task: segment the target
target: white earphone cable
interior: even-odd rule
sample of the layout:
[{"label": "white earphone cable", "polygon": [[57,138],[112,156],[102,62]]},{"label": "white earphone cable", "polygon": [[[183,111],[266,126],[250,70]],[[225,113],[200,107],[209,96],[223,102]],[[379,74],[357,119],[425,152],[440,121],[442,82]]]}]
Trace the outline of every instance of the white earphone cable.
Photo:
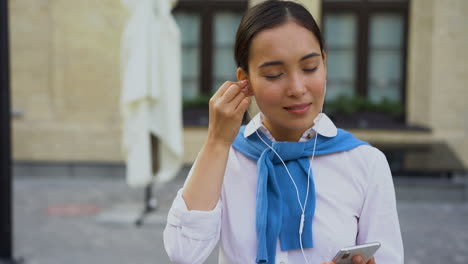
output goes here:
[{"label": "white earphone cable", "polygon": [[[316,147],[318,132],[315,133],[314,145],[311,159],[309,165],[307,179],[307,188],[305,200],[303,206],[300,197],[298,188],[291,174],[284,161],[281,157],[260,135],[257,130],[255,130],[256,134],[265,145],[271,150],[272,150],[282,163],[295,188],[298,202],[302,212],[301,215],[299,233],[299,240],[302,254],[307,264],[309,263],[305,254],[302,242],[302,236],[305,218],[305,211],[307,203],[309,193],[310,185],[310,174],[312,162],[314,159]],[[250,116],[252,121],[254,122],[256,127],[259,127],[255,120],[249,111],[247,111],[248,115]],[[321,115],[316,123],[318,124],[321,118]],[[320,111],[319,115],[322,113]]]}]

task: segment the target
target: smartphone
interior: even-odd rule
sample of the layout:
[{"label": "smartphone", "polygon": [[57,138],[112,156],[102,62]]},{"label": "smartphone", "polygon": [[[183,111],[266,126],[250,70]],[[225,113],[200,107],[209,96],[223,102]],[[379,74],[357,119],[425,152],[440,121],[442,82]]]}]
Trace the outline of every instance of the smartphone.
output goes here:
[{"label": "smartphone", "polygon": [[336,255],[333,259],[334,264],[353,264],[352,259],[355,256],[359,255],[364,259],[365,263],[372,257],[379,248],[382,245],[378,242],[371,242],[373,243],[369,243],[360,245],[352,246],[340,249]]}]

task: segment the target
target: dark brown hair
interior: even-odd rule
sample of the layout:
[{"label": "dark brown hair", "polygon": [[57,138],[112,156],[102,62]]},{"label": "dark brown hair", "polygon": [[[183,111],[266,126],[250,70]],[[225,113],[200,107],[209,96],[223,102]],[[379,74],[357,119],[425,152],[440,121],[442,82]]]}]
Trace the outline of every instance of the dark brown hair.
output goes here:
[{"label": "dark brown hair", "polygon": [[300,4],[291,1],[267,0],[247,10],[241,21],[237,31],[235,44],[234,55],[237,66],[242,68],[248,74],[248,60],[251,43],[254,37],[263,30],[270,29],[284,24],[291,20],[312,32],[317,39],[321,50],[323,50],[323,42],[320,30],[315,20],[306,8]]}]

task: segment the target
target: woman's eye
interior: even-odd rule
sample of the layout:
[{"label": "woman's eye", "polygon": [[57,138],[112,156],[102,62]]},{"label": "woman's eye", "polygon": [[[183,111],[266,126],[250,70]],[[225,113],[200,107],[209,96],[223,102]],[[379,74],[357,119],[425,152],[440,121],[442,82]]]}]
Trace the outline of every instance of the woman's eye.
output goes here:
[{"label": "woman's eye", "polygon": [[275,75],[269,75],[263,76],[267,79],[272,80],[278,78],[282,75],[284,74],[282,73]]},{"label": "woman's eye", "polygon": [[306,72],[315,72],[317,69],[317,67],[313,67],[315,68],[310,68],[302,69]]}]

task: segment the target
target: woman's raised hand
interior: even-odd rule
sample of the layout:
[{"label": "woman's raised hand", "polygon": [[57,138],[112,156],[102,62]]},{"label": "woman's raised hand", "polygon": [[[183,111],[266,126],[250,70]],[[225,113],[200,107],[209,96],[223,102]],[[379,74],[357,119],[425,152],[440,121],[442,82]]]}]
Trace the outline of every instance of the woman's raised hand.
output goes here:
[{"label": "woman's raised hand", "polygon": [[239,130],[244,114],[252,100],[248,97],[250,88],[247,80],[237,82],[226,81],[212,97],[209,102],[209,116],[208,141],[211,142],[225,144],[230,146],[233,142]]},{"label": "woman's raised hand", "polygon": [[223,84],[210,100],[209,105],[209,120],[208,137],[198,156],[193,168],[191,176],[184,188],[182,196],[189,210],[208,211],[213,210],[220,199],[221,191],[228,158],[229,150],[238,132],[245,112],[250,103],[249,93],[249,89],[247,81],[233,82],[228,81]]}]

